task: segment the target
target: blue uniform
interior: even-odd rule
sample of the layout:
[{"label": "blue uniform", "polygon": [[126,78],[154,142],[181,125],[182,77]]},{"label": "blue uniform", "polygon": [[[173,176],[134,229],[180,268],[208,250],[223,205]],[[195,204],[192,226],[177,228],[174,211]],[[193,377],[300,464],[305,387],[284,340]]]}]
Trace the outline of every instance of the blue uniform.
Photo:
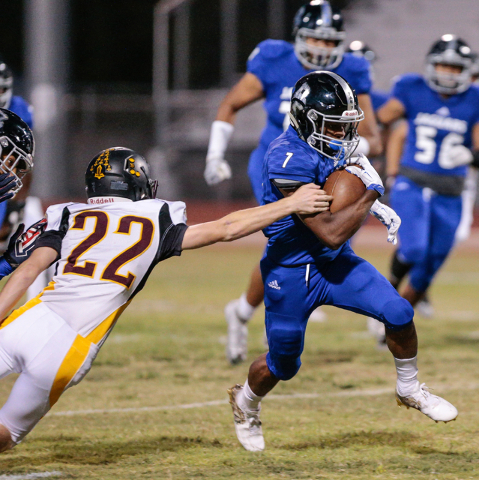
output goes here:
[{"label": "blue uniform", "polygon": [[[265,98],[264,105],[267,115],[267,123],[261,135],[259,146],[251,155],[248,168],[248,172],[255,196],[259,204],[262,198],[261,175],[264,156],[270,143],[282,133],[289,125],[290,102],[292,91],[296,82],[310,71],[304,67],[296,57],[293,44],[280,40],[265,40],[254,49],[247,62],[247,71],[255,75],[261,82]],[[355,56],[351,54],[344,54],[341,64],[332,71],[340,75],[348,81],[358,94],[368,94],[371,88],[370,66],[367,60]]]},{"label": "blue uniform", "polygon": [[[274,223],[263,230],[268,239],[266,251],[261,263],[261,271],[265,289],[266,329],[270,351],[267,356],[268,369],[280,380],[288,380],[296,374],[301,364],[300,357],[303,350],[304,336],[308,318],[314,309],[323,304],[332,305],[375,318],[386,324],[388,328],[400,330],[412,322],[413,310],[409,303],[400,296],[387,280],[369,263],[354,254],[348,242],[335,251],[325,245],[295,216],[289,216]],[[300,139],[292,126],[269,145],[263,166],[263,205],[280,199],[284,196],[273,183],[273,179],[294,180],[322,185],[336,167],[333,161],[323,156]]]},{"label": "blue uniform", "polygon": [[467,172],[467,166],[454,164],[450,155],[450,149],[457,145],[463,145],[471,149],[471,132],[475,124],[479,122],[479,89],[472,87],[462,93],[445,98],[428,86],[424,78],[417,74],[410,74],[400,77],[393,87],[392,96],[403,104],[408,125],[408,134],[401,160],[399,174],[391,193],[392,206],[401,218],[399,258],[412,265],[410,272],[410,283],[416,291],[422,292],[427,290],[434,276],[446,258],[453,245],[455,232],[460,222],[462,201],[460,196],[464,178]]},{"label": "blue uniform", "polygon": [[[13,96],[10,103],[9,110],[16,114],[24,121],[25,121],[30,128],[33,128],[33,123],[32,108],[22,97],[18,96]],[[3,224],[7,210],[7,202],[2,202],[0,205],[0,226]]]},{"label": "blue uniform", "polygon": [[374,113],[378,113],[376,112],[388,101],[390,97],[390,93],[385,91],[379,90],[371,90],[370,95],[372,106]]}]

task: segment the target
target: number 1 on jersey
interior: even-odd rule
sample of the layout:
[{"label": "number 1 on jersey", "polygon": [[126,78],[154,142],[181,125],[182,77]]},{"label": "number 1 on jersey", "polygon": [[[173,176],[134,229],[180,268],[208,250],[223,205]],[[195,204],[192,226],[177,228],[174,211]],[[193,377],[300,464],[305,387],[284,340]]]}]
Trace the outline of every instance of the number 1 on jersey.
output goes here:
[{"label": "number 1 on jersey", "polygon": [[287,164],[293,155],[293,153],[289,152],[287,152],[286,156],[286,160],[284,162],[282,166],[282,168],[285,168]]}]

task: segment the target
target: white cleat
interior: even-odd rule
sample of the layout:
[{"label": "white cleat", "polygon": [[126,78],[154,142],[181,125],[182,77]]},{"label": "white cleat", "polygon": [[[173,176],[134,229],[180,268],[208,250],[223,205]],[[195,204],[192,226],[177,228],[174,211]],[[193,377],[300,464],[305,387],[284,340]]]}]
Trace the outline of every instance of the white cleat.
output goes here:
[{"label": "white cleat", "polygon": [[317,307],[311,314],[309,318],[309,321],[315,323],[322,323],[326,322],[327,318],[327,315],[321,307]]},{"label": "white cleat", "polygon": [[239,364],[246,360],[247,352],[247,342],[248,332],[247,321],[240,318],[237,313],[237,307],[239,300],[237,299],[229,302],[225,308],[225,316],[228,327],[226,349],[226,355],[229,362],[233,365]]},{"label": "white cleat", "polygon": [[426,385],[424,383],[419,385],[417,391],[410,395],[404,397],[399,395],[396,390],[396,400],[399,407],[404,405],[409,409],[410,407],[417,409],[437,423],[441,421],[446,423],[450,421],[455,420],[458,415],[458,411],[451,403],[440,397],[430,393]]},{"label": "white cleat", "polygon": [[434,314],[434,308],[430,302],[428,297],[424,297],[416,304],[415,309],[415,311],[421,316],[427,319],[429,319],[433,318]]},{"label": "white cleat", "polygon": [[238,384],[229,389],[228,389],[229,399],[233,412],[236,434],[239,441],[246,450],[254,452],[263,451],[265,447],[264,437],[262,431],[261,422],[259,418],[261,407],[254,411],[246,411],[240,408],[235,399],[244,387]]}]

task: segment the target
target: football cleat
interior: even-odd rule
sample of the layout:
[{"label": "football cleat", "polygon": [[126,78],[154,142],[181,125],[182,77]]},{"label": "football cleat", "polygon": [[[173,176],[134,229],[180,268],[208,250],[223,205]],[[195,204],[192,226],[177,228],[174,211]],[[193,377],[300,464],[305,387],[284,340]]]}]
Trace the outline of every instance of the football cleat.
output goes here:
[{"label": "football cleat", "polygon": [[396,389],[396,400],[399,407],[404,405],[409,409],[410,407],[418,410],[433,420],[437,422],[441,421],[446,423],[450,421],[455,420],[458,415],[457,409],[450,403],[444,399],[436,395],[430,393],[426,385],[423,383],[418,385],[418,389],[413,394],[406,396],[400,396]]},{"label": "football cleat", "polygon": [[233,412],[236,434],[239,441],[246,450],[255,452],[264,450],[265,446],[261,423],[259,418],[261,407],[256,410],[246,411],[240,408],[236,400],[238,394],[242,391],[243,386],[238,384],[229,389],[228,388],[229,399]]},{"label": "football cleat", "polygon": [[433,318],[434,314],[434,308],[429,299],[426,295],[425,295],[414,307],[417,313],[423,317],[428,319]]},{"label": "football cleat", "polygon": [[309,318],[309,321],[315,323],[323,323],[327,320],[327,316],[323,309],[321,307],[317,307],[311,314]]},{"label": "football cleat", "polygon": [[233,365],[239,364],[246,360],[247,352],[247,342],[248,332],[247,321],[239,317],[237,310],[239,300],[237,299],[228,303],[225,308],[225,316],[228,327],[226,349],[226,355],[229,362]]}]

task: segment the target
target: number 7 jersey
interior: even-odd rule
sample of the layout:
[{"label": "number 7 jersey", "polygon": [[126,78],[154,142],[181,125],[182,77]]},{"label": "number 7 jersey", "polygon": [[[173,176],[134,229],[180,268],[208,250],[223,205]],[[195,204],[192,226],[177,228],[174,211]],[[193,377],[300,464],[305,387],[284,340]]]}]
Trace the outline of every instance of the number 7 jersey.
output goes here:
[{"label": "number 7 jersey", "polygon": [[156,199],[133,202],[123,199],[107,197],[98,197],[98,201],[112,201],[103,205],[73,203],[50,206],[47,211],[48,227],[38,240],[37,247],[48,246],[58,251],[59,255],[55,268],[55,274],[51,283],[35,300],[43,302],[79,334],[90,339],[97,344],[102,343],[117,319],[133,298],[143,287],[155,264],[172,256],[181,254],[181,246],[186,228],[185,204],[181,202],[168,202]]}]

